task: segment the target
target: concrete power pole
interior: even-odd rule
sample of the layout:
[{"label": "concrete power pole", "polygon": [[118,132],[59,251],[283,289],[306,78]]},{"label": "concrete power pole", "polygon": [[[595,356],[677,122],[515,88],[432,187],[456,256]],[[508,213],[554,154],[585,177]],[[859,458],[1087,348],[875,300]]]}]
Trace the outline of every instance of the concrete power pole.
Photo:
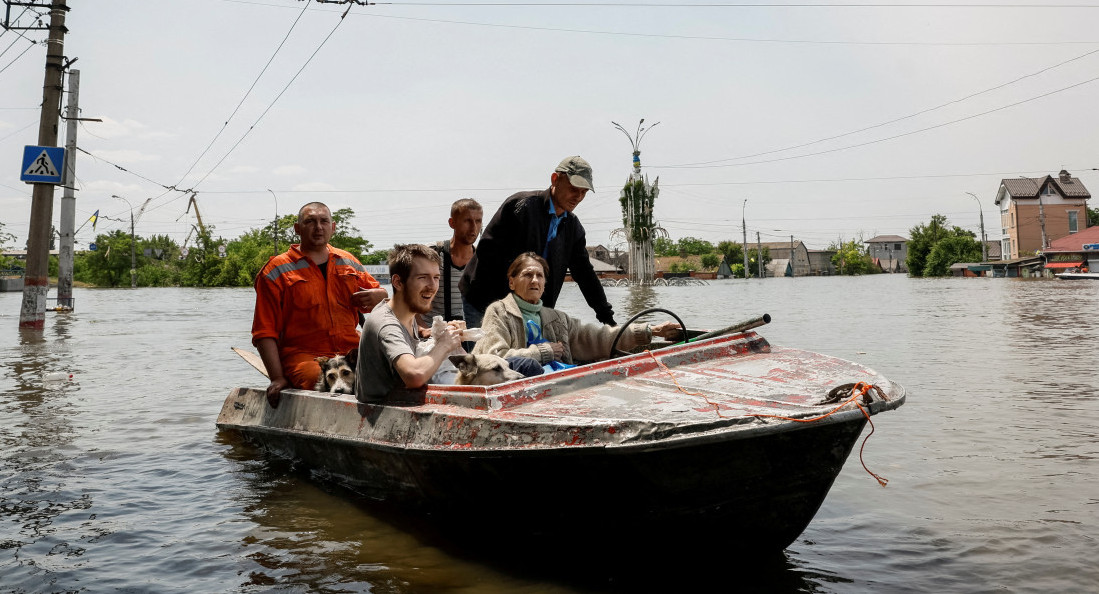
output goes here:
[{"label": "concrete power pole", "polygon": [[982,262],[988,262],[987,249],[987,243],[983,218],[983,207],[980,202],[980,200],[973,192],[964,192],[972,197],[978,202],[979,206],[980,222],[981,240]]},{"label": "concrete power pole", "polygon": [[761,233],[757,232],[757,266],[759,278],[764,278],[763,271],[762,252],[762,248],[760,240],[760,234]]},{"label": "concrete power pole", "polygon": [[[44,330],[46,296],[48,291],[48,264],[54,190],[54,184],[34,183],[27,248],[27,265],[19,325],[20,329]],[[56,146],[57,142],[60,99],[62,91],[62,77],[64,66],[64,36],[66,32],[65,19],[68,8],[63,0],[52,0],[50,12],[50,22],[38,143],[41,146]]]},{"label": "concrete power pole", "polygon": [[1049,242],[1048,242],[1045,224],[1044,207],[1041,194],[1039,191],[1038,197],[1039,217],[1042,239],[1042,249],[1049,247]]},{"label": "concrete power pole", "polygon": [[73,308],[73,278],[75,231],[75,194],[76,152],[79,104],[79,83],[80,75],[78,70],[70,70],[68,75],[69,93],[66,109],[66,153],[63,182],[63,194],[61,202],[60,225],[59,264],[57,296],[57,306],[62,307]]},{"label": "concrete power pole", "polygon": [[742,204],[742,221],[743,261],[744,259],[743,266],[746,281],[750,277],[750,273],[748,260],[746,227],[745,210],[747,199],[746,197]]}]

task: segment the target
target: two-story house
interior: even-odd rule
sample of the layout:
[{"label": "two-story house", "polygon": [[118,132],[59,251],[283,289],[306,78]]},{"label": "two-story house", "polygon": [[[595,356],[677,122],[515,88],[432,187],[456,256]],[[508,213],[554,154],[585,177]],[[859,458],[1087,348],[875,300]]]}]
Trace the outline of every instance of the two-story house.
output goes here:
[{"label": "two-story house", "polygon": [[885,272],[906,272],[907,246],[908,239],[898,235],[879,235],[863,242],[868,245],[869,254],[875,264]]},{"label": "two-story house", "polygon": [[1079,232],[1087,227],[1086,204],[1091,195],[1079,179],[1062,170],[1057,177],[1025,178],[1003,179],[996,196],[995,203],[1000,209],[1002,233],[1002,251],[1004,259],[1013,259],[1034,254],[1050,245],[1052,241]]}]

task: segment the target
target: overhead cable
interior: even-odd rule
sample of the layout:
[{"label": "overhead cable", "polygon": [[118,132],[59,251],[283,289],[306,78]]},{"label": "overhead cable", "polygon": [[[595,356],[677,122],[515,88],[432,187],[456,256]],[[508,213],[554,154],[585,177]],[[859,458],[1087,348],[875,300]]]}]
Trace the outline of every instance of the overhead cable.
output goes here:
[{"label": "overhead cable", "polygon": [[907,132],[855,144],[799,155],[739,163],[730,163],[710,165],[656,166],[646,166],[650,169],[678,168],[683,169],[702,169],[731,167],[779,162],[833,153],[875,144],[933,130],[980,117],[1014,107],[1098,81],[1099,77],[1095,77],[1090,79],[1022,100],[995,108],[953,120]]},{"label": "overhead cable", "polygon": [[268,60],[254,80],[251,85],[215,136],[180,178],[176,185],[181,185],[194,168],[208,152],[226,129],[245,101],[250,95],[261,78],[285,44],[292,32],[296,27],[309,5],[308,0]]},{"label": "overhead cable", "polygon": [[[350,4],[332,29],[289,81],[248,129],[237,141],[206,174],[190,187],[187,191],[192,191],[200,185],[226,160],[254,129],[312,61],[344,21],[351,8]],[[163,206],[175,200],[171,200],[159,206]]]},{"label": "overhead cable", "polygon": [[871,130],[909,119],[965,101],[970,99],[1011,85],[1097,53],[1099,53],[1099,49],[1088,52],[998,85],[928,108],[900,117],[847,132],[814,140],[809,142],[752,154],[710,161],[664,166],[650,166],[654,167],[688,167],[714,164],[723,162],[757,157],[805,147]]}]

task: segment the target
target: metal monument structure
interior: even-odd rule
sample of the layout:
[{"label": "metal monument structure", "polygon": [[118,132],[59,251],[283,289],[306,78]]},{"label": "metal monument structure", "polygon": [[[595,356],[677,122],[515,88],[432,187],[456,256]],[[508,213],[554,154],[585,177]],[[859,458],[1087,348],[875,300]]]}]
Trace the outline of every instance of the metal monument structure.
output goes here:
[{"label": "metal monument structure", "polygon": [[628,137],[633,149],[633,169],[620,193],[620,202],[623,214],[623,228],[612,231],[612,236],[624,235],[628,244],[629,280],[631,284],[652,284],[655,274],[654,240],[657,236],[668,237],[667,232],[656,224],[653,215],[653,207],[659,192],[659,176],[651,185],[646,176],[641,173],[640,154],[639,146],[644,135],[660,122],[653,124],[647,128],[643,128],[644,118],[642,118],[633,136],[622,126],[615,122],[611,123]]}]

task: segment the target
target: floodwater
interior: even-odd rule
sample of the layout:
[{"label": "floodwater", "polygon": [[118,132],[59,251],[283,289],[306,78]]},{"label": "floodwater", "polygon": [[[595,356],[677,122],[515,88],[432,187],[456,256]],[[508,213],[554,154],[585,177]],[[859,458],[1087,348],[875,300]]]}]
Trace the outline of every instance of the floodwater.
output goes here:
[{"label": "floodwater", "polygon": [[[569,564],[545,555],[522,559],[522,545],[500,533],[471,546],[453,535],[434,533],[430,518],[405,518],[216,432],[215,419],[232,385],[263,385],[262,378],[229,350],[231,346],[248,346],[253,294],[250,289],[76,289],[76,314],[49,314],[44,333],[18,332],[19,293],[0,294],[0,592],[553,592],[702,591],[829,592],[1096,592],[1099,583],[1099,282],[1028,281],[1015,279],[915,279],[881,276],[717,281],[706,286],[607,289],[622,322],[627,312],[657,305],[677,312],[689,326],[715,328],[767,311],[774,321],[758,331],[773,343],[818,351],[868,364],[909,389],[907,405],[873,418],[877,430],[865,445],[865,465],[890,481],[884,489],[861,467],[856,448],[809,529],[783,554],[747,565],[720,556],[722,539],[751,539],[751,534],[714,535],[718,562],[674,558],[675,543],[651,543],[657,559],[667,550],[667,562]],[[575,286],[568,285],[559,306],[592,321]],[[46,381],[51,373],[72,373],[73,380]],[[521,494],[501,493],[501,500],[521,502]]]}]

